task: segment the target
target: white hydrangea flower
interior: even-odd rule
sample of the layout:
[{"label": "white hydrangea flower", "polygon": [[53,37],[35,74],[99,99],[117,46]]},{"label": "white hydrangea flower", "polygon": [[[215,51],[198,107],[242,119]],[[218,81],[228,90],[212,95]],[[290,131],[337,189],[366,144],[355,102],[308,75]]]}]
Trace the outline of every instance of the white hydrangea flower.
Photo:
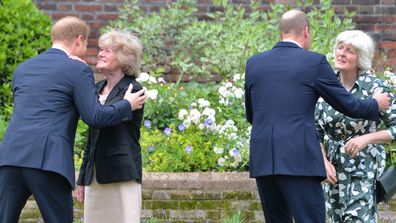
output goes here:
[{"label": "white hydrangea flower", "polygon": [[235,74],[233,77],[233,81],[235,81],[235,82],[241,79],[241,74]]},{"label": "white hydrangea flower", "polygon": [[151,76],[149,78],[149,82],[152,83],[157,83],[157,81],[155,77]]},{"label": "white hydrangea flower", "polygon": [[213,123],[212,125],[206,127],[207,130],[211,132],[217,132],[218,130],[218,125],[215,124],[217,123]]},{"label": "white hydrangea flower", "polygon": [[[208,117],[210,117],[210,118],[215,116],[216,112],[215,110],[209,107],[205,107],[202,113],[204,115]],[[212,121],[214,121],[213,118]]]},{"label": "white hydrangea flower", "polygon": [[228,137],[231,139],[237,139],[238,137],[238,136],[235,132],[231,132],[233,133],[228,134]]},{"label": "white hydrangea flower", "polygon": [[238,99],[242,98],[244,94],[244,90],[240,88],[236,88],[235,93],[234,91],[235,98],[239,98]]},{"label": "white hydrangea flower", "polygon": [[186,129],[190,127],[191,125],[191,120],[188,116],[184,121],[183,119],[183,124],[186,128]]},{"label": "white hydrangea flower", "polygon": [[208,100],[201,98],[199,98],[198,101],[199,107],[206,107],[210,106],[210,102]]},{"label": "white hydrangea flower", "polygon": [[251,136],[252,126],[250,126],[252,125],[248,126],[246,133],[246,136],[250,137]]},{"label": "white hydrangea flower", "polygon": [[224,86],[220,86],[218,90],[219,94],[224,97],[226,96],[227,88]]},{"label": "white hydrangea flower", "polygon": [[201,114],[197,109],[192,109],[190,112],[189,116],[192,122],[196,124],[198,124],[200,122]]},{"label": "white hydrangea flower", "polygon": [[156,100],[158,95],[158,91],[157,89],[154,89],[146,91],[147,97],[153,100]]},{"label": "white hydrangea flower", "polygon": [[224,129],[223,125],[220,124],[216,126],[217,128],[216,127],[216,132],[220,133],[218,134],[223,134],[224,130]]},{"label": "white hydrangea flower", "polygon": [[178,117],[181,121],[182,120],[188,115],[188,111],[185,109],[181,109],[179,112]]},{"label": "white hydrangea flower", "polygon": [[148,73],[144,72],[140,73],[140,76],[136,79],[137,81],[142,83],[148,81],[150,77],[150,75]]},{"label": "white hydrangea flower", "polygon": [[219,103],[223,105],[228,106],[230,104],[229,100],[224,98],[220,98]]},{"label": "white hydrangea flower", "polygon": [[229,119],[229,120],[226,121],[225,125],[230,126],[232,126],[236,123],[234,121]]},{"label": "white hydrangea flower", "polygon": [[219,154],[223,154],[224,150],[224,148],[222,148],[214,147],[213,149],[215,153],[221,155]]},{"label": "white hydrangea flower", "polygon": [[221,156],[218,160],[218,162],[217,162],[219,166],[224,166],[226,160],[222,157]]}]

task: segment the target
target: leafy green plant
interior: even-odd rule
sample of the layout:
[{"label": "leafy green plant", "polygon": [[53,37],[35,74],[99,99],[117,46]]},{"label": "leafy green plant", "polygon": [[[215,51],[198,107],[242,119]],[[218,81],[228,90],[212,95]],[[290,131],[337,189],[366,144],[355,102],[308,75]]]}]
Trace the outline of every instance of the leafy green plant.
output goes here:
[{"label": "leafy green plant", "polygon": [[[220,10],[206,14],[209,20],[200,20],[192,14],[197,11],[196,1],[192,0],[177,1],[162,8],[159,13],[144,14],[137,4],[138,0],[131,0],[126,2],[119,19],[110,24],[106,29],[113,28],[119,28],[132,30],[140,34],[140,37],[145,48],[144,58],[146,72],[162,67],[166,73],[179,74],[178,83],[182,80],[185,73],[191,78],[203,77],[208,80],[219,75],[226,79],[230,79],[230,75],[243,72],[247,58],[254,54],[271,48],[279,39],[278,23],[281,14],[294,6],[282,4],[270,4],[270,8],[267,12],[260,11],[261,1],[252,0],[247,8],[231,3],[226,0],[215,0],[214,3]],[[309,1],[296,1],[297,7],[309,9],[307,14],[311,24],[311,30],[313,38],[312,49],[319,52],[330,55],[334,37],[341,31],[353,28],[352,17],[354,13],[345,10],[343,20],[335,14],[330,0],[321,0],[319,8],[313,7],[313,0]]]},{"label": "leafy green plant", "polygon": [[176,45],[175,40],[180,31],[186,28],[193,21],[197,19],[192,14],[197,10],[195,2],[191,0],[185,0],[177,1],[160,9],[159,13],[153,13],[149,15],[145,14],[138,6],[138,0],[127,0],[121,11],[119,19],[110,23],[109,27],[104,28],[104,32],[110,28],[120,28],[130,30],[139,34],[142,43],[144,47],[144,60],[143,69],[147,71],[155,70],[159,67],[162,67],[169,71],[171,69],[170,65],[170,61],[172,61],[173,50],[173,46]]},{"label": "leafy green plant", "polygon": [[241,223],[245,222],[245,218],[242,215],[241,211],[238,211],[236,212],[230,217],[223,220],[223,223]]},{"label": "leafy green plant", "polygon": [[20,0],[16,1],[12,0],[2,0],[0,3],[0,31],[3,35],[0,35],[0,105],[2,108],[0,112],[4,117],[5,119],[9,119],[12,109],[12,94],[11,85],[12,73],[17,65],[27,59],[34,56],[48,48],[51,44],[50,39],[50,33],[51,19],[37,8],[31,0]]},{"label": "leafy green plant", "polygon": [[[332,1],[328,0],[320,0],[320,8],[316,8],[312,10],[307,14],[310,24],[311,37],[312,39],[311,50],[317,52],[327,55],[329,62],[333,63],[332,62],[332,57],[333,47],[335,43],[334,41],[337,35],[341,32],[347,30],[353,29],[355,26],[351,18],[357,13],[355,12],[351,12],[345,9],[343,19],[336,15],[334,9],[332,6]],[[305,6],[309,8],[312,4],[312,1],[308,1]]]}]

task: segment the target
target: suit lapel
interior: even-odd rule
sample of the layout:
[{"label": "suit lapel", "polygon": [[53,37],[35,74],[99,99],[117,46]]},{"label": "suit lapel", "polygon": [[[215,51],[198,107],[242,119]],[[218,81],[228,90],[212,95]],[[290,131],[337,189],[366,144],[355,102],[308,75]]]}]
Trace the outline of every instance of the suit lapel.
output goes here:
[{"label": "suit lapel", "polygon": [[[132,82],[132,78],[127,76],[124,76],[116,85],[111,91],[109,94],[109,95],[106,100],[106,103],[112,100],[113,98],[118,96],[124,89],[124,88],[128,86],[128,84]],[[102,89],[105,85],[103,83]]]},{"label": "suit lapel", "polygon": [[96,88],[99,95],[105,85],[107,84],[107,80],[103,80],[99,82],[96,84]]}]

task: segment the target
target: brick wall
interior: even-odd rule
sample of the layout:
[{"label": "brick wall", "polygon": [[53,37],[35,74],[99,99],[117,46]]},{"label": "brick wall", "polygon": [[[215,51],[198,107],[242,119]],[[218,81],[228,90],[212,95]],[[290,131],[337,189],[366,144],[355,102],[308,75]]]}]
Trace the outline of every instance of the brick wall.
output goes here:
[{"label": "brick wall", "polygon": [[[337,13],[342,16],[345,7],[358,13],[353,20],[357,24],[357,28],[371,33],[377,42],[378,54],[387,55],[386,64],[391,65],[396,69],[396,0],[334,0],[333,5]],[[116,19],[119,15],[118,8],[123,6],[124,0],[34,0],[39,8],[49,15],[55,20],[67,15],[77,16],[89,23],[91,30],[87,59],[90,64],[96,63],[97,47],[97,40],[100,34],[99,29],[110,21]],[[161,7],[175,0],[141,0],[139,4],[147,13],[158,11]],[[196,16],[203,16],[207,13],[216,9],[212,4],[212,0],[197,0],[199,10]],[[293,4],[296,0],[262,0],[262,9],[267,10],[269,3],[289,3]],[[247,5],[250,0],[232,0],[233,3]],[[315,4],[319,4],[319,0],[314,0]]]}]

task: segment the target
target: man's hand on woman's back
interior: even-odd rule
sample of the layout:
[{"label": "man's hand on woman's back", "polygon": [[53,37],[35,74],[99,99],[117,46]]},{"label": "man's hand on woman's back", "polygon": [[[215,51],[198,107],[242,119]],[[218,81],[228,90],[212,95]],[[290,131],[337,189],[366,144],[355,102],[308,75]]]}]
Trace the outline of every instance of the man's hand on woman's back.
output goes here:
[{"label": "man's hand on woman's back", "polygon": [[385,92],[380,92],[378,91],[374,93],[373,98],[377,101],[378,105],[380,111],[383,111],[388,109],[390,105],[390,98],[389,93]]},{"label": "man's hand on woman's back", "polygon": [[146,90],[144,89],[134,93],[132,93],[133,86],[134,85],[130,84],[125,94],[124,99],[128,100],[131,106],[132,110],[133,111],[137,109],[141,109],[147,98],[147,96],[145,93]]}]

